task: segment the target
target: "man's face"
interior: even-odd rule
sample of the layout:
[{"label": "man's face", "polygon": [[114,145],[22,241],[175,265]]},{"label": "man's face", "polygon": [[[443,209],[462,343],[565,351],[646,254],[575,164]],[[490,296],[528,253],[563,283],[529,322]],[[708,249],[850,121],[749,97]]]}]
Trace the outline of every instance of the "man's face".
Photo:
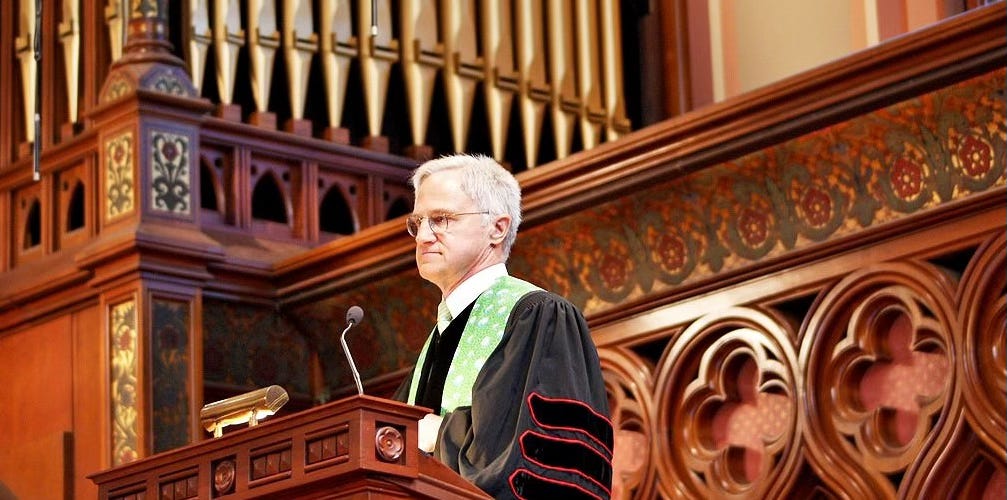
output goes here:
[{"label": "man's face", "polygon": [[[449,217],[453,214],[481,212],[476,203],[461,190],[461,170],[444,170],[428,176],[417,191],[413,214],[424,217],[418,227],[416,237],[416,260],[420,276],[437,285],[445,296],[466,278],[488,266],[503,261],[492,245],[500,240],[491,236],[499,232],[499,224],[483,224],[484,215],[474,214]],[[433,233],[428,222],[428,217],[449,216],[446,230],[438,234]]]}]

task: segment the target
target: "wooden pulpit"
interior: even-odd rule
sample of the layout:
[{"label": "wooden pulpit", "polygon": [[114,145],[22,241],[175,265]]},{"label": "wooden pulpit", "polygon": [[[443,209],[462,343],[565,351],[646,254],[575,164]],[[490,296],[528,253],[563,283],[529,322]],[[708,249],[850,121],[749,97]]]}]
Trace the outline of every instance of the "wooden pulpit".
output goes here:
[{"label": "wooden pulpit", "polygon": [[254,426],[229,432],[219,437],[156,455],[88,476],[98,485],[100,499],[131,500],[135,499],[242,498],[388,498],[485,499],[487,495],[444,465],[418,450],[417,420],[428,412],[424,409],[385,399],[367,396],[355,396]]}]

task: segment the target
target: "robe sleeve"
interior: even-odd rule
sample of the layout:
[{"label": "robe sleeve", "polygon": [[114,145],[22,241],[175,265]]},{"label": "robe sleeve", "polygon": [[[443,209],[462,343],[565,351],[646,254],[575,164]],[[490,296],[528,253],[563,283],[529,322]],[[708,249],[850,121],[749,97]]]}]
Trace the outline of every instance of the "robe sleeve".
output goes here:
[{"label": "robe sleeve", "polygon": [[390,397],[390,399],[408,404],[408,399],[413,375],[415,368],[406,375],[404,379]]},{"label": "robe sleeve", "polygon": [[486,361],[475,381],[471,407],[460,407],[445,415],[434,455],[462,476],[496,498],[610,498],[612,435],[607,398],[596,349],[584,318],[572,304],[556,294],[539,291],[530,293],[519,301],[509,317],[501,343]]}]

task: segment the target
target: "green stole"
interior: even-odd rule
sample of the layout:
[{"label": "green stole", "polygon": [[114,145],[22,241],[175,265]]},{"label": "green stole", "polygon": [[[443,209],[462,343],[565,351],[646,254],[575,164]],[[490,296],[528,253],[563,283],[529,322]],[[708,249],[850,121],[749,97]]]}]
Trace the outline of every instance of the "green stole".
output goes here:
[{"label": "green stole", "polygon": [[[446,377],[442,396],[441,407],[437,413],[443,415],[458,407],[471,406],[473,384],[483,365],[502,340],[505,328],[511,312],[518,301],[527,293],[541,289],[535,285],[508,275],[499,278],[477,298],[461,336]],[[432,334],[426,341],[420,352],[411,383],[408,399],[409,404],[415,404],[422,366],[432,339]],[[459,353],[466,353],[463,357],[456,356]]]}]

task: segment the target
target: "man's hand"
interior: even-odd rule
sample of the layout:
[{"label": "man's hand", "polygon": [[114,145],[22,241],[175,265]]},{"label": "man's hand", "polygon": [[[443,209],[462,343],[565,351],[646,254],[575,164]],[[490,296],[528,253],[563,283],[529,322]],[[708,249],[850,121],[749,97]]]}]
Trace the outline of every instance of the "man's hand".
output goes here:
[{"label": "man's hand", "polygon": [[424,418],[418,421],[418,448],[423,451],[428,453],[432,453],[437,441],[439,428],[443,417],[432,413],[424,416]]}]

